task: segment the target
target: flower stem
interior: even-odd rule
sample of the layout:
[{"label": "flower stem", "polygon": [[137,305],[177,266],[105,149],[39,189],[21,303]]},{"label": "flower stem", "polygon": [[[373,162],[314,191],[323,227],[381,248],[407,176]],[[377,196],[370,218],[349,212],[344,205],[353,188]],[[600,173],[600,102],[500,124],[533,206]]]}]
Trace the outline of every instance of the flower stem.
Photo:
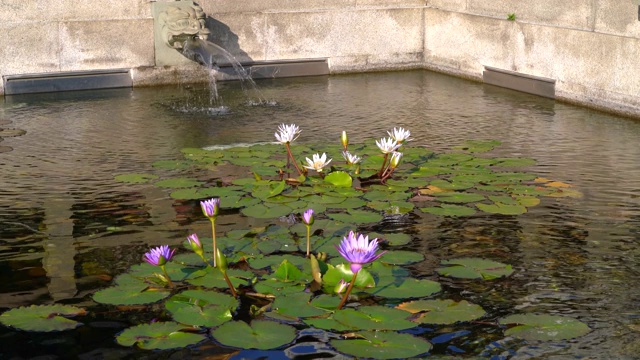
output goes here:
[{"label": "flower stem", "polygon": [[355,283],[358,272],[355,272],[351,281],[345,293],[345,294],[340,303],[337,307],[336,309],[339,310],[344,306],[350,294]]},{"label": "flower stem", "polygon": [[231,292],[233,297],[237,297],[237,295],[236,291],[227,274],[225,270],[223,273],[223,275],[225,280]]},{"label": "flower stem", "polygon": [[213,267],[216,267],[216,260],[217,244],[216,239],[215,224],[215,220],[216,219],[212,218],[210,220],[211,222],[212,228],[212,232],[213,252]]},{"label": "flower stem", "polygon": [[389,154],[390,153],[386,153],[384,157],[383,163],[381,168],[378,173],[378,177],[382,177],[384,170],[386,170],[385,166],[387,162]]},{"label": "flower stem", "polygon": [[291,160],[299,174],[300,175],[304,174],[303,173],[298,166],[296,161],[291,151],[290,146],[287,142],[285,145],[289,156]]},{"label": "flower stem", "polygon": [[168,282],[169,287],[173,287],[173,284],[165,268],[165,265],[161,265],[160,267],[165,277]]},{"label": "flower stem", "polygon": [[307,241],[306,256],[309,257],[310,255],[310,229],[311,227],[307,225],[306,227],[307,233]]}]

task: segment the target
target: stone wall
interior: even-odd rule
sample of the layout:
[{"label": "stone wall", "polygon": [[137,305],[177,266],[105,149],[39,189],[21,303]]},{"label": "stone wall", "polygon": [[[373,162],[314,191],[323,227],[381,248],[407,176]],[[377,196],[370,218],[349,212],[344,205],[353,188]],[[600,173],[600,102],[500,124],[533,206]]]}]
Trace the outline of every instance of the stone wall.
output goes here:
[{"label": "stone wall", "polygon": [[[629,114],[640,115],[640,25],[637,0],[570,0],[562,2],[547,0],[399,0],[199,0],[208,17],[207,26],[212,32],[210,40],[224,47],[241,61],[267,61],[327,58],[331,73],[417,68],[427,68],[481,81],[484,65],[556,80],[557,98]],[[202,69],[190,61],[174,66],[157,66],[153,40],[153,0],[3,0],[0,4],[0,60],[0,76],[8,75],[125,68],[132,69],[134,87],[205,79]],[[508,14],[515,14],[515,21],[507,21]]]}]

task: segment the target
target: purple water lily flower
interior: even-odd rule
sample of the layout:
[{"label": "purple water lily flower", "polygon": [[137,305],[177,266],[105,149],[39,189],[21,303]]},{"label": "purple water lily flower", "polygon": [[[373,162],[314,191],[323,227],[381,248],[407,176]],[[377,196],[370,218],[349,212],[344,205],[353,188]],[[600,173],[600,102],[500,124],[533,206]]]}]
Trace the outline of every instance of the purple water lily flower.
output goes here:
[{"label": "purple water lily flower", "polygon": [[218,198],[211,198],[211,199],[203,201],[200,202],[202,210],[204,215],[210,219],[214,219],[218,216],[220,207],[220,199]]},{"label": "purple water lily flower", "polygon": [[348,235],[344,237],[339,246],[335,247],[345,259],[350,262],[351,271],[355,274],[361,269],[363,265],[374,261],[381,257],[387,251],[383,251],[377,254],[375,253],[378,249],[378,240],[374,239],[370,241],[367,236],[350,231]]},{"label": "purple water lily flower", "polygon": [[168,245],[164,245],[152,249],[144,255],[144,260],[149,263],[156,266],[164,266],[172,257],[176,249],[171,250]]},{"label": "purple water lily flower", "polygon": [[307,209],[303,214],[303,215],[302,219],[305,225],[309,226],[313,225],[314,221],[314,215],[313,217],[314,212],[313,209]]},{"label": "purple water lily flower", "polygon": [[199,239],[196,233],[190,234],[187,238],[188,241],[193,250],[195,251],[198,249],[202,250],[202,244]]}]

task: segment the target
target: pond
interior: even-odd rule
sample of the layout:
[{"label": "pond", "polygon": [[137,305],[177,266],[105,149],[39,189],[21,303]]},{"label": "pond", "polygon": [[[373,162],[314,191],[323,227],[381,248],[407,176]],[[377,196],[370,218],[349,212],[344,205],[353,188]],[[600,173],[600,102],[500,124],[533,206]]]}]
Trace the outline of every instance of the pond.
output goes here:
[{"label": "pond", "polygon": [[[302,131],[292,148],[337,150],[342,130],[348,132],[350,144],[371,144],[396,126],[411,130],[412,141],[405,145],[428,163],[434,157],[426,152],[493,159],[532,159],[536,161],[510,170],[536,175],[522,183],[554,190],[555,196],[539,195],[540,202],[526,207],[526,213],[511,215],[478,211],[468,216],[444,216],[421,210],[439,205],[431,187],[411,183],[411,209],[392,215],[378,208],[379,220],[350,226],[352,230],[384,237],[400,234],[410,239],[402,244],[382,243],[382,249],[423,254],[420,260],[401,267],[417,281],[437,281],[442,290],[429,296],[408,296],[412,300],[464,300],[482,307],[485,314],[473,320],[450,324],[419,323],[398,332],[431,342],[430,356],[506,358],[634,358],[640,351],[640,289],[634,286],[640,271],[640,122],[520,93],[424,71],[409,71],[258,81],[259,91],[242,89],[239,83],[218,84],[221,99],[213,105],[207,84],[7,97],[0,110],[0,313],[28,305],[65,304],[85,309],[87,314],[73,318],[83,325],[63,332],[31,332],[0,325],[1,358],[27,358],[46,355],[62,358],[280,358],[349,357],[328,344],[339,332],[320,331],[303,322],[285,321],[297,329],[296,340],[275,350],[241,350],[210,338],[188,348],[158,351],[118,345],[115,337],[131,326],[172,320],[162,304],[117,306],[94,301],[94,295],[139,263],[150,247],[168,244],[184,257],[191,252],[183,246],[189,233],[211,238],[211,223],[202,213],[198,199],[175,196],[175,188],[123,181],[116,176],[134,173],[157,174],[160,178],[189,177],[207,186],[229,184],[234,179],[254,176],[242,166],[225,166],[216,160],[204,166],[173,169],[168,166],[205,147],[221,155],[252,143],[273,143],[279,124],[296,124]],[[537,340],[510,333],[500,320],[515,314],[544,314],[579,320],[591,330],[570,339]],[[222,202],[216,230],[220,237],[245,229],[286,229],[299,219],[299,209],[293,216],[251,217],[238,208],[230,209]],[[438,272],[445,261],[462,258],[483,258],[511,266],[513,274],[495,279],[463,279]],[[361,295],[363,306],[379,302],[389,307],[405,303],[408,299],[384,300]],[[327,213],[319,212],[314,231],[335,221]],[[344,164],[338,150],[333,152],[333,165]],[[285,151],[281,145],[263,145],[270,151]],[[476,152],[468,150],[474,145],[490,147]],[[249,314],[245,297],[239,308]],[[400,167],[411,173],[409,159]],[[330,240],[337,245],[343,237],[334,235]],[[222,103],[227,111],[216,111]]]}]

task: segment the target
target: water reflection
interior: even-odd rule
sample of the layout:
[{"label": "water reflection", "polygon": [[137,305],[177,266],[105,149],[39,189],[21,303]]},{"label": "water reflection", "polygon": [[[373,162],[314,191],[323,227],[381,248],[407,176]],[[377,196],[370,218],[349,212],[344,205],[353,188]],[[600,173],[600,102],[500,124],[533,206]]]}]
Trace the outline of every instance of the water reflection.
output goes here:
[{"label": "water reflection", "polygon": [[[501,330],[486,324],[470,325],[472,333],[450,343],[470,354],[504,355],[515,358],[581,355],[600,358],[632,356],[639,345],[635,336],[640,329],[636,302],[640,291],[633,286],[640,270],[640,170],[640,123],[536,97],[422,71],[259,81],[264,98],[276,101],[278,106],[249,106],[237,83],[218,84],[229,113],[219,117],[207,113],[209,95],[207,85],[8,97],[0,110],[0,126],[27,130],[24,136],[5,138],[1,145],[14,149],[0,154],[0,308],[55,302],[91,304],[90,295],[140,258],[150,245],[179,244],[191,232],[208,233],[209,225],[195,201],[176,201],[169,196],[169,191],[149,185],[128,185],[113,180],[115,175],[133,172],[162,172],[193,177],[205,182],[226,176],[219,169],[188,171],[151,168],[154,161],[180,158],[180,148],[274,141],[273,134],[279,123],[295,123],[303,129],[299,142],[339,142],[339,134],[346,129],[353,143],[381,137],[394,125],[411,129],[415,144],[441,151],[468,139],[496,139],[504,142],[493,155],[533,157],[538,163],[534,170],[542,176],[571,183],[585,195],[581,198],[546,199],[529,213],[518,217],[480,215],[462,219],[442,218],[417,211],[401,221],[385,221],[370,230],[409,233],[414,240],[405,248],[425,254],[426,260],[410,268],[416,276],[436,278],[433,272],[441,260],[461,256],[480,256],[512,264],[517,272],[506,281],[481,283],[438,279],[444,285],[446,297],[473,301],[490,310],[492,319],[517,311],[568,314],[588,323],[595,331],[571,345],[547,344],[534,348],[515,339],[504,339]],[[271,221],[248,219],[236,213],[225,213],[217,220],[221,230],[263,226]],[[36,356],[51,352],[13,348],[8,341],[13,356]],[[96,352],[91,342],[79,340],[79,353]],[[117,352],[111,339],[118,326],[105,331],[109,351]],[[5,329],[9,340],[18,336]],[[450,351],[438,345],[442,354]]]}]

